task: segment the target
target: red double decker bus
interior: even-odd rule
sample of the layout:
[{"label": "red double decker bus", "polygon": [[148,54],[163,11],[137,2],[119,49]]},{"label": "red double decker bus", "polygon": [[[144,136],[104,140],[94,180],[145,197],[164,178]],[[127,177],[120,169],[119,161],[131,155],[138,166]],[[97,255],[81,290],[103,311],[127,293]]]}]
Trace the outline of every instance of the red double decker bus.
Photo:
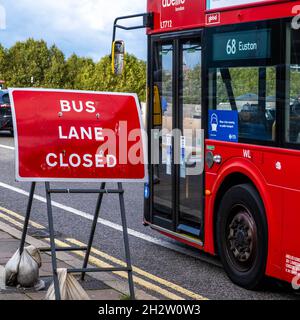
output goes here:
[{"label": "red double decker bus", "polygon": [[[268,276],[290,282],[299,280],[300,272],[300,190],[300,20],[297,15],[300,11],[300,1],[267,0],[148,0],[148,12],[153,18],[153,26],[147,30],[148,38],[148,82],[147,123],[149,138],[149,162],[150,180],[145,189],[145,224],[167,236],[214,255],[219,255],[226,271],[233,282],[248,289],[255,289]],[[175,138],[174,131],[181,132],[178,143]],[[154,151],[153,146],[158,146],[158,152]]]}]

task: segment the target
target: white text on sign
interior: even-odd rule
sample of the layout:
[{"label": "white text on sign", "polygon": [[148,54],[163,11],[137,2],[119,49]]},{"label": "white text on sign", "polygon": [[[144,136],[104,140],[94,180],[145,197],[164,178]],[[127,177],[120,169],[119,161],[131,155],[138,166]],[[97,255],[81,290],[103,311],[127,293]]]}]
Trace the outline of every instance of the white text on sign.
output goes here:
[{"label": "white text on sign", "polygon": [[[62,168],[66,168],[70,167],[75,168],[81,167],[90,168],[94,167],[97,168],[114,168],[117,164],[117,160],[115,155],[109,154],[105,155],[104,151],[100,147],[95,154],[88,154],[80,155],[76,153],[72,153],[71,155],[67,155],[63,152],[59,153],[48,153],[46,156],[46,164],[51,168],[59,167]],[[78,129],[74,126],[67,128],[61,125],[58,128],[58,136],[60,140],[92,140],[104,142],[105,140],[103,128],[99,127],[91,127],[93,126],[86,127],[80,126]],[[91,101],[84,102],[82,101],[76,101],[60,100],[60,111],[62,114],[72,112],[81,113],[86,112],[91,114],[96,112],[95,102]]]}]

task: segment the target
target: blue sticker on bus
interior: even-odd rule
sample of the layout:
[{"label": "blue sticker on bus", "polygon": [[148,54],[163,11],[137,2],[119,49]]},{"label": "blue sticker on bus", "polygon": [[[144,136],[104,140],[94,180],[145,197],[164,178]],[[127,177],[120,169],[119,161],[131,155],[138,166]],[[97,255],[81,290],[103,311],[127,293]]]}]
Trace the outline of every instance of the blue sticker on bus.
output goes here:
[{"label": "blue sticker on bus", "polygon": [[238,129],[238,111],[210,110],[209,113],[209,119],[208,123],[209,129],[209,139],[221,141],[232,142],[238,142],[238,138],[239,134]]},{"label": "blue sticker on bus", "polygon": [[144,189],[144,195],[145,199],[149,199],[150,195],[150,191],[149,184],[145,184]]}]

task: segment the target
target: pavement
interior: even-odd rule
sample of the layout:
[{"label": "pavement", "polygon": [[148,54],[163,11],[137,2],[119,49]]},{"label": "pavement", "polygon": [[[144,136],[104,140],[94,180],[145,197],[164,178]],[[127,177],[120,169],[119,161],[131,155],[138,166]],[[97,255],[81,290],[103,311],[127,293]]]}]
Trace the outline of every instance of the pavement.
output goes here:
[{"label": "pavement", "polygon": [[[26,289],[24,288],[6,287],[5,282],[5,266],[8,261],[19,248],[20,242],[21,232],[5,223],[0,222],[0,300],[14,301],[19,300],[44,300],[46,296],[47,291],[53,280],[52,273],[51,254],[45,253],[41,253],[42,261],[42,265],[40,269],[40,279],[45,282],[45,287],[42,291],[37,291],[33,288]],[[124,300],[129,299],[127,283],[107,273],[103,273],[102,275],[97,274],[87,275],[85,281],[80,281],[80,274],[74,275],[77,279],[92,301],[93,300],[101,301]],[[70,254],[58,252],[57,255],[58,268],[75,268],[82,267],[83,260],[80,260]],[[26,245],[33,245],[38,248],[44,248],[49,246],[49,243],[38,240],[30,236],[27,237]],[[138,299],[155,299],[138,289],[137,294]]]}]

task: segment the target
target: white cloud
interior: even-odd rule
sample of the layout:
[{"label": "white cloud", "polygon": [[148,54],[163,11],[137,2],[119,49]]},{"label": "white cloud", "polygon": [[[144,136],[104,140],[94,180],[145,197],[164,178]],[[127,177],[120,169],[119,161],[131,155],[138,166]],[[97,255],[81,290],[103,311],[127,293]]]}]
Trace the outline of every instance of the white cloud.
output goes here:
[{"label": "white cloud", "polygon": [[112,22],[116,16],[125,15],[142,11],[143,13],[146,9],[146,1],[140,0],[112,0],[110,1],[102,0],[42,0],[38,1],[34,0],[15,0],[19,8],[23,8],[25,13],[29,11],[36,16],[47,19],[55,29],[64,31],[69,30],[73,31],[83,27],[87,29],[104,31]]},{"label": "white cloud", "polygon": [[[22,40],[29,37],[42,38],[47,41],[54,42],[63,48],[66,53],[77,52],[81,54],[88,53],[93,56],[100,56],[107,53],[110,47],[110,40],[112,32],[113,21],[118,16],[140,13],[146,11],[146,0],[39,0],[14,0],[13,2],[8,0],[0,1],[7,10],[8,14],[7,23],[8,27],[5,32],[4,40],[11,45],[10,39],[18,39]],[[132,51],[136,50],[136,55],[144,55],[146,50],[138,46],[134,45],[133,41],[137,41],[136,37],[132,38],[129,33],[121,33],[124,38],[129,41],[129,49],[132,45]],[[137,32],[140,38],[144,32]]]}]

